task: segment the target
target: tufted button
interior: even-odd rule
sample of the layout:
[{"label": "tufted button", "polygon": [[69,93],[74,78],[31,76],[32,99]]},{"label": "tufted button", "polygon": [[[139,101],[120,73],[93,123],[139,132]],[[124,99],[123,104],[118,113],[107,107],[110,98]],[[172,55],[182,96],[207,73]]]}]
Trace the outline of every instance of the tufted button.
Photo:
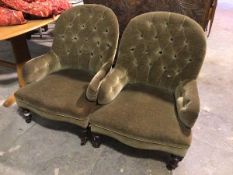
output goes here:
[{"label": "tufted button", "polygon": [[143,39],[144,37],[145,36],[141,33],[139,36],[139,39]]},{"label": "tufted button", "polygon": [[60,35],[60,36],[63,41],[65,39],[65,35],[63,34]]},{"label": "tufted button", "polygon": [[130,52],[134,52],[135,51],[135,47],[131,47],[133,48],[130,48]]},{"label": "tufted button", "polygon": [[173,60],[176,60],[177,59],[177,55],[176,53],[173,57]]},{"label": "tufted button", "polygon": [[156,35],[152,38],[155,40],[158,40],[158,35]]},{"label": "tufted button", "polygon": [[77,41],[78,40],[78,36],[76,35],[75,34],[72,38],[73,41]]},{"label": "tufted button", "polygon": [[99,48],[100,44],[100,41],[97,41],[97,45]]},{"label": "tufted button", "polygon": [[163,53],[162,49],[161,51],[160,49],[158,52],[159,55],[162,55]]},{"label": "tufted button", "polygon": [[85,38],[85,42],[89,41],[88,40],[88,38]]},{"label": "tufted button", "polygon": [[166,66],[162,66],[162,70],[164,71],[168,68]]},{"label": "tufted button", "polygon": [[172,36],[170,39],[171,44],[172,42],[173,44],[174,39]]},{"label": "tufted button", "polygon": [[82,50],[80,48],[79,53],[80,56],[82,54]]},{"label": "tufted button", "polygon": [[149,50],[145,50],[145,52],[144,52],[146,55],[149,54]]},{"label": "tufted button", "polygon": [[97,29],[96,25],[95,27],[94,25],[93,31],[96,31]]},{"label": "tufted button", "polygon": [[94,53],[92,52],[90,54],[92,58],[94,55]]},{"label": "tufted button", "polygon": [[193,61],[192,58],[187,58],[189,59],[186,59],[187,64],[191,63]]},{"label": "tufted button", "polygon": [[82,24],[81,27],[82,31],[83,30],[87,27],[86,24]]},{"label": "tufted button", "polygon": [[109,29],[107,29],[106,28],[105,33],[109,33]]}]

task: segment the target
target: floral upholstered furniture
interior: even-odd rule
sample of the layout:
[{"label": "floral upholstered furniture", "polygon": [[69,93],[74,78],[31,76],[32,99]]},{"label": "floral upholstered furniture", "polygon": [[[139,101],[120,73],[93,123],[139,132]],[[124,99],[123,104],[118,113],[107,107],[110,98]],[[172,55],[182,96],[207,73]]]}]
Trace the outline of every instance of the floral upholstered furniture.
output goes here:
[{"label": "floral upholstered furniture", "polygon": [[120,36],[130,20],[134,17],[141,14],[149,12],[158,11],[165,11],[179,13],[190,17],[199,23],[203,28],[203,29],[208,30],[208,23],[209,25],[209,33],[214,19],[215,10],[217,5],[217,0],[111,0],[113,1],[107,0],[82,0],[86,4],[94,3],[92,4],[102,4],[110,8],[114,11],[118,18],[120,26]]},{"label": "floral upholstered furniture", "polygon": [[195,21],[188,17],[179,14],[164,12],[151,12],[136,17],[132,19],[126,28],[121,39],[118,54],[116,65],[107,75],[103,80],[99,90],[98,99],[98,103],[102,105],[94,112],[90,116],[90,123],[92,132],[112,137],[126,144],[136,148],[151,150],[158,150],[167,152],[171,154],[171,159],[166,166],[170,169],[174,169],[178,163],[185,155],[191,143],[192,132],[192,128],[198,116],[199,110],[199,100],[196,80],[203,62],[206,50],[206,38],[203,29]]},{"label": "floral upholstered furniture", "polygon": [[27,62],[24,66],[24,78],[27,85],[19,90],[15,94],[16,100],[19,107],[24,109],[24,113],[26,117],[27,122],[31,122],[31,115],[29,111],[39,114],[44,117],[54,120],[64,121],[73,123],[83,128],[87,128],[89,121],[88,115],[95,104],[86,100],[85,94],[89,83],[95,74],[94,81],[97,88],[88,87],[87,96],[93,100],[96,90],[98,90],[98,84],[111,67],[116,51],[119,33],[119,28],[116,16],[111,9],[101,5],[84,5],[71,8],[62,14],[57,21],[54,33],[55,36],[51,50],[46,54],[33,59]]}]

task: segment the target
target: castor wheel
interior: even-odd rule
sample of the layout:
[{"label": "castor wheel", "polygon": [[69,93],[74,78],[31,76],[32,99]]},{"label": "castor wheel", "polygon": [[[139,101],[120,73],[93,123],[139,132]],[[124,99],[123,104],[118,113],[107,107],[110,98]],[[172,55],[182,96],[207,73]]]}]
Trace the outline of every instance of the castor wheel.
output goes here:
[{"label": "castor wheel", "polygon": [[167,161],[167,166],[166,166],[168,170],[173,170],[177,168],[178,167],[178,163],[184,158],[179,156],[174,155],[170,155],[170,158],[168,162]]},{"label": "castor wheel", "polygon": [[92,134],[92,137],[91,142],[94,148],[99,148],[102,142],[102,140],[100,136]]},{"label": "castor wheel", "polygon": [[27,109],[23,109],[23,113],[26,123],[30,123],[32,120],[32,116],[29,110]]}]

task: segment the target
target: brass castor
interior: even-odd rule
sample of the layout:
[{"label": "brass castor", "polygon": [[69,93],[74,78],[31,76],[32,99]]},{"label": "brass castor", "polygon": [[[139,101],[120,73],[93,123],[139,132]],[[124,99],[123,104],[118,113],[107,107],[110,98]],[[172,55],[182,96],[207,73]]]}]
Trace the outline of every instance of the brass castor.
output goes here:
[{"label": "brass castor", "polygon": [[178,163],[183,159],[183,157],[177,156],[172,154],[171,156],[170,154],[170,158],[168,162],[167,161],[167,166],[166,166],[168,170],[173,170],[177,168],[178,167]]},{"label": "brass castor", "polygon": [[30,123],[32,121],[32,117],[31,112],[27,109],[22,109],[23,113],[26,123]]}]

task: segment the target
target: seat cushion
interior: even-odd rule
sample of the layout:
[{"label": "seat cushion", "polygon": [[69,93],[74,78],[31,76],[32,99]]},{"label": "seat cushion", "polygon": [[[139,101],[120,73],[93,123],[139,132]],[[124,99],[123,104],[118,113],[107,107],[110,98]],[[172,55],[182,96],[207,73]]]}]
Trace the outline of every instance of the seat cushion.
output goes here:
[{"label": "seat cushion", "polygon": [[[100,106],[97,110],[90,115],[90,121],[93,131],[99,132],[99,133],[119,138],[118,135],[122,136],[126,139],[132,139],[138,142],[131,142],[133,147],[144,148],[140,142],[157,145],[169,147],[173,147],[178,149],[186,148],[190,145],[191,137],[191,131],[180,124],[177,117],[174,98],[173,93],[170,93],[163,90],[141,85],[128,85],[119,95],[113,102],[107,105]],[[130,142],[125,140],[121,138],[120,141],[126,142],[126,144],[130,144]],[[145,146],[145,149],[154,149],[155,147],[151,146],[149,147]]]},{"label": "seat cushion", "polygon": [[86,100],[85,95],[85,91],[92,76],[86,72],[78,70],[66,69],[68,70],[62,70],[49,75],[43,79],[37,82],[32,83],[18,90],[15,95],[18,105],[21,107],[27,108],[34,112],[41,114],[41,116],[56,120],[66,121],[77,124],[85,128],[88,124],[88,115],[91,111],[93,106],[95,106],[95,103],[92,103]]}]

